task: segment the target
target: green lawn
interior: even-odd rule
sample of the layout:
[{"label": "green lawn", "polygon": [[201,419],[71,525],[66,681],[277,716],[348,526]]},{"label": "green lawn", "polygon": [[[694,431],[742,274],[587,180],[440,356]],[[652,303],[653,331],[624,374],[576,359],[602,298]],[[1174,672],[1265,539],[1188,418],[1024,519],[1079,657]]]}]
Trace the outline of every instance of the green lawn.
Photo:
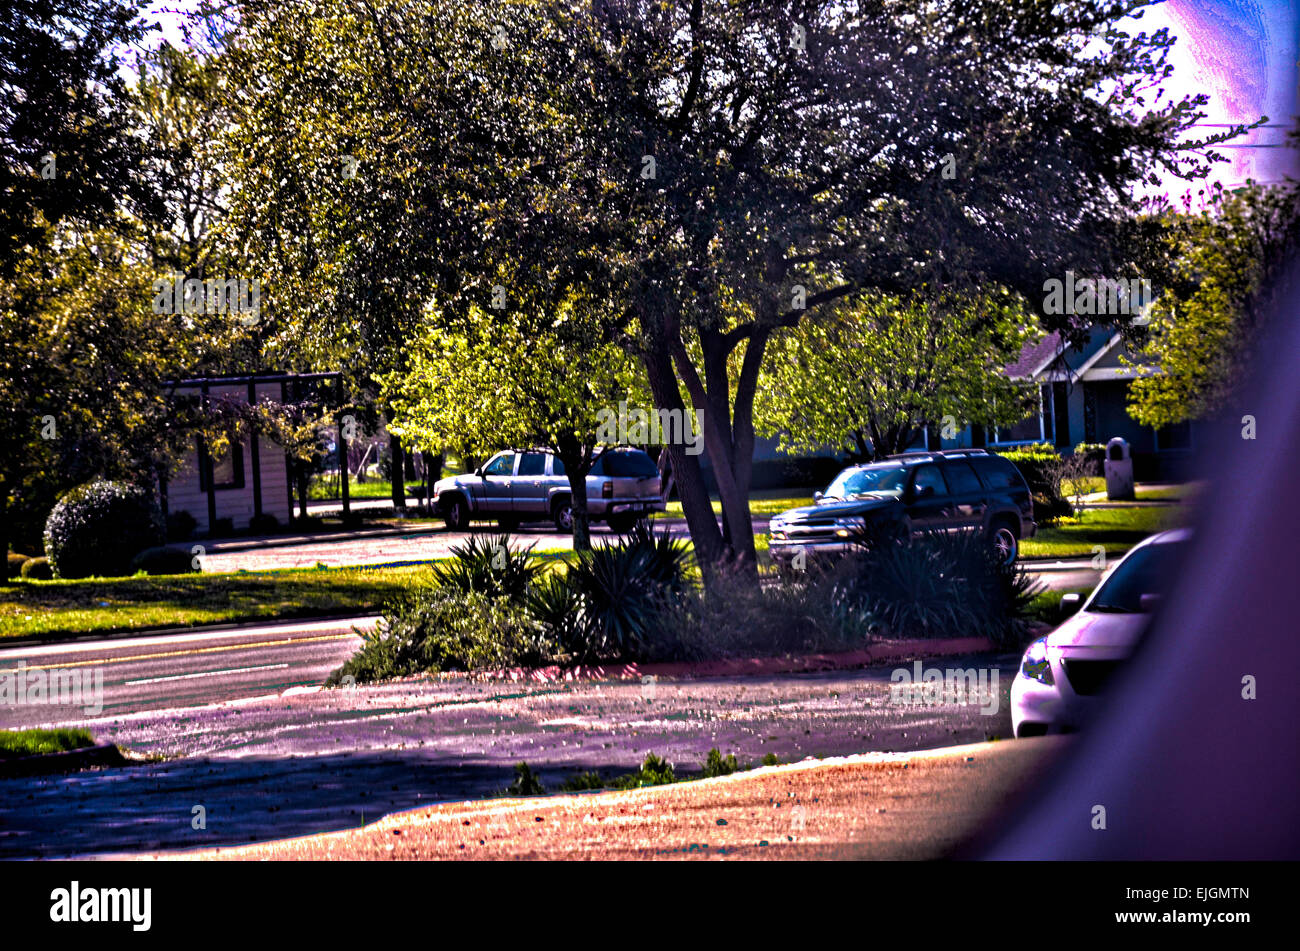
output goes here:
[{"label": "green lawn", "polygon": [[[756,490],[750,493],[750,507],[751,515],[756,518],[765,518],[785,511],[789,509],[814,504],[811,494],[795,494],[801,490],[782,489]],[[675,500],[667,503],[666,511],[655,516],[661,518],[665,517],[680,518],[684,516],[680,501]],[[721,515],[722,509],[720,500],[714,497],[712,504],[714,514]]]},{"label": "green lawn", "polygon": [[418,566],[401,568],[361,568],[229,573],[34,582],[26,580],[0,590],[0,638],[39,635],[61,635],[120,632],[156,628],[373,611],[428,569]]},{"label": "green lawn", "polygon": [[94,746],[95,742],[90,733],[83,729],[27,729],[18,731],[0,731],[0,760],[19,757],[66,751]]},{"label": "green lawn", "polygon": [[1152,533],[1185,524],[1187,510],[1182,506],[1086,509],[1079,518],[1063,520],[1055,525],[1041,526],[1034,537],[1021,542],[1021,554],[1025,557],[1060,557],[1093,555],[1095,546],[1102,545],[1107,554],[1122,554]]}]

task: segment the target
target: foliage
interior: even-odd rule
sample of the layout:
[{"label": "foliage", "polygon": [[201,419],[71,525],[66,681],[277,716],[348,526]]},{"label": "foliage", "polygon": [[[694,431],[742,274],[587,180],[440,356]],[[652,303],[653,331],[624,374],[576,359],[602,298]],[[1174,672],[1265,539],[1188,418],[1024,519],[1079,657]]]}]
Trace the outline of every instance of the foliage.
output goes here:
[{"label": "foliage", "polygon": [[577,555],[564,578],[579,602],[578,619],[573,640],[561,643],[580,661],[611,657],[630,660],[645,657],[659,630],[666,603],[683,592],[689,555],[685,543],[671,538],[666,531],[656,534],[643,522],[629,536]]},{"label": "foliage", "polygon": [[0,759],[46,754],[67,751],[94,746],[95,742],[93,736],[86,729],[30,729],[14,731],[0,730]]},{"label": "foliage", "polygon": [[703,767],[703,777],[708,778],[730,775],[739,769],[738,763],[734,754],[729,754],[724,758],[716,747],[710,749]]},{"label": "foliage", "polygon": [[1013,463],[1027,483],[1033,500],[1035,521],[1044,524],[1050,524],[1058,519],[1072,515],[1074,511],[1070,503],[1064,496],[1062,482],[1069,474],[1070,467],[1064,463],[1060,454],[1048,443],[1038,443],[999,453],[1002,457]]},{"label": "foliage", "polygon": [[836,309],[825,320],[803,323],[774,337],[755,405],[756,431],[762,436],[780,436],[780,449],[790,454],[816,452],[827,446],[839,447],[857,462],[905,451],[927,423],[959,428],[969,423],[1010,426],[1020,421],[1036,403],[1034,384],[1010,379],[1004,370],[1038,334],[1036,320],[1013,295],[988,293],[966,298],[951,295],[935,300],[905,299],[877,294],[866,295]]},{"label": "foliage", "polygon": [[608,785],[615,789],[632,789],[644,787],[672,784],[677,781],[673,765],[655,754],[649,753],[638,771],[613,779]]},{"label": "foliage", "polygon": [[1257,333],[1286,290],[1280,282],[1284,268],[1300,244],[1300,186],[1293,182],[1269,187],[1253,183],[1229,192],[1216,187],[1199,213],[1163,213],[1164,236],[1163,291],[1152,308],[1147,333],[1129,364],[1157,369],[1133,381],[1129,388],[1129,414],[1141,423],[1157,428],[1192,419],[1211,416],[1230,404],[1250,362]]},{"label": "foliage", "polygon": [[585,478],[598,452],[599,408],[616,407],[637,392],[636,364],[623,347],[599,342],[600,329],[591,312],[599,305],[573,297],[551,311],[524,318],[517,313],[509,320],[491,317],[491,312],[475,306],[466,322],[448,331],[445,316],[439,314],[410,344],[405,368],[380,377],[383,398],[394,408],[390,431],[422,449],[449,449],[459,455],[488,455],[503,448],[539,447],[554,451],[564,464],[572,491],[575,519],[582,519],[582,528],[574,527],[578,548],[587,547]]},{"label": "foliage", "polygon": [[[1136,4],[1088,0],[1042,14],[1037,0],[976,0],[956,16],[939,15],[923,0],[865,7],[854,16],[837,0],[738,3],[466,4],[457,0],[376,0],[361,10],[322,1],[248,0],[228,15],[227,77],[230,240],[258,267],[282,277],[280,321],[267,340],[267,353],[304,352],[347,363],[359,378],[404,368],[405,346],[433,302],[445,329],[454,330],[501,285],[510,293],[500,320],[529,330],[576,290],[609,304],[587,342],[593,348],[630,337],[645,366],[656,406],[704,410],[706,446],[723,500],[726,539],[710,513],[697,458],[669,447],[693,539],[706,572],[732,547],[752,567],[755,556],[746,501],[751,471],[754,396],[772,335],[855,293],[998,285],[1037,297],[1045,277],[1075,270],[1105,270],[1118,256],[1116,223],[1134,210],[1133,188],[1163,169],[1193,176],[1219,157],[1212,148],[1238,130],[1199,139],[1192,128],[1206,99],[1151,100],[1145,90],[1168,79],[1169,33],[1114,29]],[[804,310],[791,301],[794,284],[806,289]]]},{"label": "foliage", "polygon": [[80,578],[92,575],[119,576],[132,573],[132,560],[138,552],[163,542],[164,528],[161,513],[148,491],[125,483],[100,481],[91,483],[68,492],[50,512],[44,533],[45,550],[55,576],[62,578]]},{"label": "foliage", "polygon": [[1001,644],[1016,644],[1024,626],[1027,607],[1042,586],[1017,565],[1003,565],[979,531],[935,532],[909,540],[882,545],[875,538],[865,542],[817,582],[860,606],[871,620],[894,637],[987,636]]},{"label": "foliage", "polygon": [[452,587],[430,587],[416,590],[388,605],[375,630],[366,634],[358,652],[329,676],[328,685],[339,685],[349,676],[359,683],[432,672],[489,669],[546,662],[557,652],[541,625],[529,617],[520,604],[505,597]]},{"label": "foliage", "polygon": [[495,598],[504,598],[517,603],[523,602],[529,589],[544,571],[544,567],[538,559],[532,555],[532,546],[519,550],[511,548],[508,533],[494,536],[472,536],[466,541],[449,549],[452,557],[436,565],[434,569],[434,584],[468,593],[480,593]]},{"label": "foliage", "polygon": [[135,556],[131,563],[131,573],[142,572],[149,576],[186,574],[198,570],[194,565],[194,558],[187,549],[159,546],[146,549]]},{"label": "foliage", "polygon": [[528,795],[541,795],[545,793],[545,789],[530,767],[526,762],[522,761],[515,765],[515,780],[507,787],[506,794],[523,796]]}]

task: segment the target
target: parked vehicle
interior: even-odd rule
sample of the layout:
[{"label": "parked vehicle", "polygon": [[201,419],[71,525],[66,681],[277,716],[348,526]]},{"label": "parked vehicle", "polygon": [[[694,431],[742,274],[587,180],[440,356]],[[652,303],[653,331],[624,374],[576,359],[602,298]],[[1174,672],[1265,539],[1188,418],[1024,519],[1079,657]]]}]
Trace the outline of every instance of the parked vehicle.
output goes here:
[{"label": "parked vehicle", "polygon": [[[508,531],[525,522],[551,521],[559,532],[571,532],[573,524],[572,493],[561,459],[544,450],[500,451],[472,473],[445,478],[434,484],[433,504],[452,530],[469,530],[474,520],[494,519]],[[589,518],[593,522],[606,521],[613,532],[629,532],[637,519],[666,507],[660,495],[660,474],[654,461],[644,452],[635,448],[614,447],[602,450],[586,479]]]},{"label": "parked vehicle", "polygon": [[862,530],[885,525],[908,536],[929,531],[979,530],[985,534],[1003,562],[1009,564],[1017,559],[1019,539],[1032,537],[1036,533],[1030,489],[1014,464],[982,449],[902,453],[881,462],[852,466],[842,471],[823,493],[815,493],[815,505],[785,511],[769,521],[769,552],[780,568],[786,568],[801,551],[806,558],[833,558],[851,549]]},{"label": "parked vehicle", "polygon": [[1050,634],[1029,644],[1011,688],[1012,723],[1016,738],[1073,731],[1088,717],[1111,676],[1130,658],[1148,625],[1151,610],[1158,602],[1187,547],[1191,534],[1186,528],[1157,534],[1143,541],[1116,563],[1086,601],[1077,593],[1063,596],[1062,609],[1076,612]]}]

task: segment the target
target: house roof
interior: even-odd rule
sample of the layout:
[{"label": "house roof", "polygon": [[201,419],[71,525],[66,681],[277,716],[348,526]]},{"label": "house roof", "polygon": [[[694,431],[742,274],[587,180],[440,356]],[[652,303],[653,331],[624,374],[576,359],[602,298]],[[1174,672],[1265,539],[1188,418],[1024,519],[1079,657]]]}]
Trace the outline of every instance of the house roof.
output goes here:
[{"label": "house roof", "polygon": [[1061,350],[1062,335],[1055,331],[1048,334],[1039,342],[1025,345],[1018,359],[1005,367],[1005,372],[1013,379],[1032,377],[1042,370]]}]

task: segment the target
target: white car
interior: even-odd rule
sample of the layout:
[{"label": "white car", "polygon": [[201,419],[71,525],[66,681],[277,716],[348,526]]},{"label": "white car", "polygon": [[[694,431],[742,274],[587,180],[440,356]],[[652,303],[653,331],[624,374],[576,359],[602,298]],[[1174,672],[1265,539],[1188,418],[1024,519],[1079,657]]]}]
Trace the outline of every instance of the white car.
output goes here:
[{"label": "white car", "polygon": [[1137,545],[1107,572],[1100,584],[1084,602],[1080,594],[1066,594],[1061,601],[1063,610],[1079,609],[1050,634],[1029,644],[1011,688],[1012,723],[1016,738],[1077,730],[1092,712],[1108,679],[1133,653],[1148,624],[1150,614],[1166,588],[1191,538],[1186,528],[1156,534]]}]

